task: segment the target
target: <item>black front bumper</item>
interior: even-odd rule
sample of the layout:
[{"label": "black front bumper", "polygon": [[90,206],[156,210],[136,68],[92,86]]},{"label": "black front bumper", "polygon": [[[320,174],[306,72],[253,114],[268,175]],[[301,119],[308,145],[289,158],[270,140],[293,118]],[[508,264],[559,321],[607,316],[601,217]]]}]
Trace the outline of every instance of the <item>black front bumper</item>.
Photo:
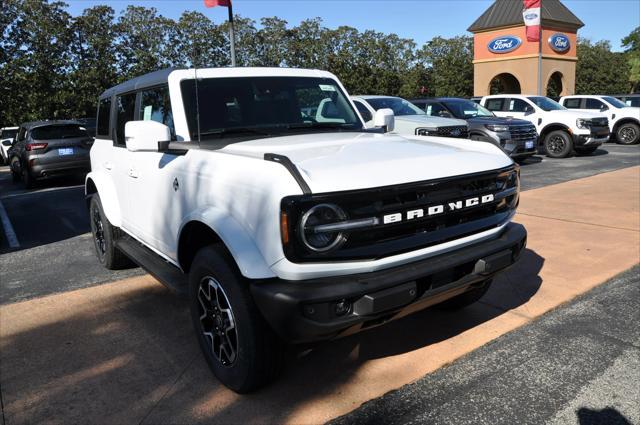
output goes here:
[{"label": "black front bumper", "polygon": [[[333,338],[386,322],[441,302],[482,285],[498,272],[513,264],[519,257],[526,244],[526,231],[522,225],[509,223],[499,237],[430,258],[385,270],[354,275],[348,275],[301,281],[288,281],[277,279],[255,281],[250,285],[254,300],[267,321],[284,340],[294,343],[300,343]],[[342,308],[343,315],[336,314]]]}]

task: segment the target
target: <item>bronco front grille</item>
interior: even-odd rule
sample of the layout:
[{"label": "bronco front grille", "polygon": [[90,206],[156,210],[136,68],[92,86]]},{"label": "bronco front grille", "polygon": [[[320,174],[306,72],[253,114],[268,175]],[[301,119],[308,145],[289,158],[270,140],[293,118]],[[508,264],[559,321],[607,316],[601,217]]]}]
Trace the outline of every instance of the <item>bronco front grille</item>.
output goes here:
[{"label": "bronco front grille", "polygon": [[[501,170],[409,184],[353,191],[287,197],[282,200],[282,209],[288,218],[290,242],[284,246],[285,254],[289,260],[296,262],[314,261],[375,259],[436,245],[491,229],[503,224],[510,218],[518,202],[519,172],[514,166]],[[355,220],[375,218],[377,223],[371,227],[349,231],[346,235],[346,242],[337,250],[324,253],[317,253],[306,250],[303,244],[299,243],[298,224],[301,216],[313,206],[323,203],[332,203],[343,209],[347,216],[347,220]],[[426,214],[430,207],[490,196],[494,197],[493,201],[432,216]],[[385,224],[384,217],[398,213],[408,217],[410,212],[422,209],[426,213],[418,219],[407,219]]]}]

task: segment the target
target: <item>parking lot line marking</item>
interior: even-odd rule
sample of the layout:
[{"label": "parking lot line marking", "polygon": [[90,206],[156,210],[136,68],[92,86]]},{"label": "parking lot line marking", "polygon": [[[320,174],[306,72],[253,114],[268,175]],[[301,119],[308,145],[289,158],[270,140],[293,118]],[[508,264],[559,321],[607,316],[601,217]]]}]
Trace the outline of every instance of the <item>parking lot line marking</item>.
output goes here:
[{"label": "parking lot line marking", "polygon": [[0,197],[0,200],[4,199],[8,199],[18,197],[31,195],[51,192],[55,192],[68,190],[77,189],[85,186],[82,183],[81,185],[77,185],[65,187],[60,188],[60,187],[45,188],[40,190],[24,192],[16,193],[11,194]]},{"label": "parking lot line marking", "polygon": [[5,208],[0,200],[0,220],[2,224],[8,243],[11,248],[15,249],[20,247],[20,245],[11,222],[9,218]]}]

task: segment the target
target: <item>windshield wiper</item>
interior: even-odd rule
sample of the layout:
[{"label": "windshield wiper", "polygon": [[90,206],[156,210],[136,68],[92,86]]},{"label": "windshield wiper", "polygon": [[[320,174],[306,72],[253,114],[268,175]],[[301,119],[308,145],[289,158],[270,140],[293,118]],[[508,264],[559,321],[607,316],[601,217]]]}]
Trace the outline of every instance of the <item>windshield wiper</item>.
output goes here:
[{"label": "windshield wiper", "polygon": [[269,135],[270,133],[261,128],[247,127],[234,127],[230,128],[226,128],[213,130],[200,133],[200,136],[218,136],[223,137],[227,135],[246,134],[250,134]]},{"label": "windshield wiper", "polygon": [[352,128],[354,124],[350,123],[321,122],[309,122],[307,123],[302,123],[290,124],[285,127],[288,129],[305,129],[309,128],[311,129],[316,128],[341,129],[349,127]]}]

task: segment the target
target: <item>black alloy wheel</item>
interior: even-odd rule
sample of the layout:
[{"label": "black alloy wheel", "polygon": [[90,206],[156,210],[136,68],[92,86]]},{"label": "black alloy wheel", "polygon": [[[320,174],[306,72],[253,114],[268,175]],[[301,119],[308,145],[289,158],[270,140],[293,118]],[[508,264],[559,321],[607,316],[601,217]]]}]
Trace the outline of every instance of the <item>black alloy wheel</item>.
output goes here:
[{"label": "black alloy wheel", "polygon": [[633,123],[625,123],[618,128],[616,132],[616,138],[619,144],[629,145],[638,143],[640,140],[640,127]]},{"label": "black alloy wheel", "polygon": [[573,148],[571,137],[567,132],[560,130],[549,133],[545,138],[544,145],[547,156],[554,158],[565,158],[572,152]]}]

